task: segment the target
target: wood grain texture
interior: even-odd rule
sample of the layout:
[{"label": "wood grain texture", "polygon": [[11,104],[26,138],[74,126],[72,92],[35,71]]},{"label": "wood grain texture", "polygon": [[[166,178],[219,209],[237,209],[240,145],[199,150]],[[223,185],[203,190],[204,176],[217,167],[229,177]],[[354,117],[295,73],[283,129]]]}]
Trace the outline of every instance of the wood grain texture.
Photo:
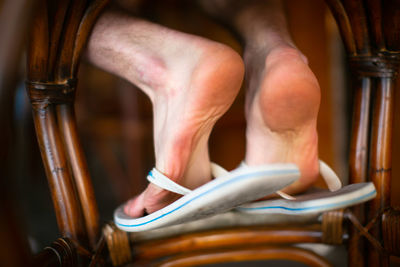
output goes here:
[{"label": "wood grain texture", "polygon": [[30,36],[28,54],[28,89],[32,102],[35,125],[39,144],[49,183],[60,231],[62,235],[79,241],[81,245],[94,247],[99,235],[99,227],[97,206],[87,166],[77,132],[74,112],[72,103],[76,86],[76,70],[79,65],[79,59],[92,27],[101,11],[108,1],[90,1],[70,0],[49,1],[41,0],[34,19],[33,28]]},{"label": "wood grain texture", "polygon": [[[400,40],[398,36],[399,18],[399,3],[392,1],[369,0],[365,1],[333,0],[327,0],[329,5],[336,19],[346,46],[353,72],[353,89],[355,93],[355,100],[353,108],[353,125],[350,155],[350,182],[373,181],[377,189],[377,197],[368,204],[368,213],[365,222],[362,207],[358,207],[353,210],[358,220],[365,223],[371,221],[384,210],[390,207],[390,192],[392,159],[391,158],[394,99],[394,85],[399,67]],[[389,262],[388,256],[368,244],[368,254],[358,237],[355,229],[350,227],[349,256],[349,266],[388,266]],[[396,237],[383,237],[381,230],[381,217],[373,225],[370,232],[379,243],[385,238],[391,239]],[[356,52],[352,45],[354,39]]]},{"label": "wood grain texture", "polygon": [[242,246],[244,241],[247,245],[264,244],[280,244],[303,243],[318,243],[322,242],[322,234],[320,225],[313,225],[302,227],[260,227],[238,228],[215,231],[210,231],[188,234],[156,241],[151,241],[136,245],[135,240],[131,240],[135,259],[139,260],[147,260],[160,258],[165,256],[169,256],[183,251],[188,252],[206,249],[212,249]]},{"label": "wood grain texture", "polygon": [[86,242],[86,232],[83,226],[83,220],[82,215],[67,161],[56,121],[55,107],[44,104],[36,104],[33,108],[33,114],[38,141],[45,169],[49,184],[50,190],[52,194],[53,203],[55,208],[58,225],[62,236],[70,237],[82,242]]},{"label": "wood grain texture", "polygon": [[90,177],[88,168],[83,150],[77,134],[77,129],[75,115],[72,105],[68,104],[57,105],[57,116],[61,132],[69,161],[71,167],[83,214],[86,229],[91,247],[95,247],[99,233],[99,222],[98,220],[99,216],[94,192]]},{"label": "wood grain texture", "polygon": [[172,257],[159,263],[154,264],[154,266],[171,267],[179,267],[200,266],[206,264],[213,264],[231,262],[256,261],[266,261],[265,264],[268,265],[268,260],[280,260],[300,262],[308,266],[323,267],[330,267],[332,265],[320,256],[310,251],[304,249],[293,247],[263,246],[247,247],[248,246],[236,249],[220,250],[206,251],[195,253],[187,253]]}]

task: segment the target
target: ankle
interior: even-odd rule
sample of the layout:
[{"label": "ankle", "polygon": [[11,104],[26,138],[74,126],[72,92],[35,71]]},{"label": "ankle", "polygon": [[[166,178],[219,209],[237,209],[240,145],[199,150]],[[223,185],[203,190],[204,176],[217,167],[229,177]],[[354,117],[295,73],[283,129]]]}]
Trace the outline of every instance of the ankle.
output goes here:
[{"label": "ankle", "polygon": [[266,57],[266,64],[267,64],[278,61],[284,61],[284,62],[296,60],[301,60],[304,64],[308,65],[308,60],[306,56],[299,50],[294,46],[290,44],[286,43],[276,43],[274,46],[270,47]]},{"label": "ankle", "polygon": [[248,3],[236,13],[231,22],[233,26],[242,38],[247,47],[248,45],[255,46],[264,46],[270,47],[277,43],[287,43],[294,47],[294,45],[287,28],[286,16],[282,2],[278,0],[260,1],[255,0]]}]

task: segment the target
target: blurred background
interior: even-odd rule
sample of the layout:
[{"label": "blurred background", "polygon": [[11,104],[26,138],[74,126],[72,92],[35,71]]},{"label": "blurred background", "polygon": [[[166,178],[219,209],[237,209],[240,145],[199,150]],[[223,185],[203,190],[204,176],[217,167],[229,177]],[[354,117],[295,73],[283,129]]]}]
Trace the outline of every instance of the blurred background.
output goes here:
[{"label": "blurred background", "polygon": [[[145,177],[154,164],[154,155],[152,141],[152,109],[150,101],[138,88],[119,78],[94,67],[83,61],[80,67],[79,82],[76,103],[76,110],[80,135],[88,161],[102,222],[111,221],[113,210],[120,204],[143,190],[147,183]],[[318,122],[320,158],[330,164],[346,184],[347,180],[347,159],[350,128],[352,95],[349,89],[349,73],[345,63],[345,57],[340,37],[335,22],[323,0],[310,0],[306,1],[290,1],[286,3],[290,29],[294,40],[299,48],[308,58],[310,66],[319,81],[322,92],[322,99]],[[15,157],[12,176],[16,182],[13,191],[23,224],[27,232],[34,251],[39,251],[58,237],[57,227],[51,199],[38,148],[31,115],[31,109],[24,86],[23,67],[21,73],[21,81],[17,89],[15,99]],[[205,16],[198,8],[189,1],[160,1],[150,0],[143,3],[142,12],[148,19],[178,30],[199,35],[227,44],[241,53],[242,47],[234,35],[221,25]],[[209,141],[211,160],[229,169],[235,168],[243,158],[245,146],[244,87],[231,108],[215,126]],[[400,143],[400,122],[400,103],[396,103],[393,159],[392,204],[400,206]],[[131,8],[129,0],[121,2],[127,9]],[[399,90],[396,90],[396,99],[399,99]],[[318,186],[324,186],[322,182],[318,182]]]}]

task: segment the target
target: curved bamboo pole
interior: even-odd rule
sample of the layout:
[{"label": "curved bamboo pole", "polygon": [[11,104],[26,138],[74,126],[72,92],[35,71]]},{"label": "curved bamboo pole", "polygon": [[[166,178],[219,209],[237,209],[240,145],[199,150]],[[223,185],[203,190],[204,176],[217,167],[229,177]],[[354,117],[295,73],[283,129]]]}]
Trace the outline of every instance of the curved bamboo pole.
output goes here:
[{"label": "curved bamboo pole", "polygon": [[278,244],[301,243],[322,243],[322,234],[320,224],[308,227],[300,228],[287,227],[281,228],[255,227],[253,228],[235,228],[231,229],[188,234],[181,236],[155,241],[149,241],[142,244],[135,244],[133,239],[133,247],[134,259],[141,260],[155,259],[180,253],[181,251],[190,252],[207,249],[215,249],[227,247],[235,247],[243,245],[243,240],[246,240],[246,245],[267,244]]},{"label": "curved bamboo pole", "polygon": [[356,46],[350,22],[347,14],[344,8],[342,3],[338,0],[326,0],[326,2],[330,9],[339,27],[340,32],[347,51],[354,56],[357,52],[356,51]]},{"label": "curved bamboo pole", "polygon": [[82,224],[80,207],[76,196],[74,187],[69,170],[62,145],[61,138],[57,130],[55,111],[53,106],[45,104],[33,104],[33,114],[38,141],[48,180],[56,213],[57,220],[60,231],[63,236],[70,237],[81,242],[86,243],[86,232]]},{"label": "curved bamboo pole", "polygon": [[64,144],[72,171],[80,201],[81,206],[85,222],[86,230],[88,234],[90,244],[92,248],[95,246],[99,233],[99,216],[94,192],[90,177],[89,172],[84,153],[82,149],[77,132],[77,128],[74,110],[72,104],[63,104],[57,106],[57,113],[60,129],[63,136]]},{"label": "curved bamboo pole", "polygon": [[[201,265],[231,262],[278,260],[293,261],[303,263],[308,266],[315,267],[331,267],[332,265],[323,258],[313,252],[303,249],[295,247],[285,247],[263,246],[256,246],[258,247],[244,248],[215,251],[207,251],[191,254],[184,254],[170,258],[156,265],[161,267],[182,267],[197,266]],[[268,262],[266,262],[267,266]]]}]

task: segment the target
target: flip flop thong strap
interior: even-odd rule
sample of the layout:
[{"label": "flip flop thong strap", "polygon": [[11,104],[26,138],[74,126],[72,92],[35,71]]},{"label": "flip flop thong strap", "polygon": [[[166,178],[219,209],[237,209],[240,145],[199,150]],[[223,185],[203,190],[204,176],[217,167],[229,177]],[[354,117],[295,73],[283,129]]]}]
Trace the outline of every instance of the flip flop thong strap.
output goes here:
[{"label": "flip flop thong strap", "polygon": [[295,200],[296,198],[290,195],[283,192],[284,191],[278,190],[280,191],[276,191],[276,195],[277,194],[281,197],[288,200]]},{"label": "flip flop thong strap", "polygon": [[[193,191],[189,189],[180,185],[173,181],[155,168],[153,168],[149,173],[147,177],[147,180],[163,189],[182,195],[185,195]],[[229,172],[222,167],[215,163],[211,162],[211,172],[213,177],[217,178],[221,176],[227,175]]]},{"label": "flip flop thong strap", "polygon": [[229,173],[228,171],[219,165],[215,163],[211,162],[211,172],[213,177],[216,178],[226,175],[230,174]]},{"label": "flip flop thong strap", "polygon": [[324,161],[320,160],[319,159],[319,163],[320,173],[328,187],[328,188],[330,191],[334,191],[339,190],[342,186],[342,185],[341,181],[337,175]]},{"label": "flip flop thong strap", "polygon": [[185,195],[191,192],[191,190],[180,185],[176,183],[156,169],[157,168],[153,168],[149,173],[147,177],[147,180],[152,183],[164,189],[181,195]]}]

